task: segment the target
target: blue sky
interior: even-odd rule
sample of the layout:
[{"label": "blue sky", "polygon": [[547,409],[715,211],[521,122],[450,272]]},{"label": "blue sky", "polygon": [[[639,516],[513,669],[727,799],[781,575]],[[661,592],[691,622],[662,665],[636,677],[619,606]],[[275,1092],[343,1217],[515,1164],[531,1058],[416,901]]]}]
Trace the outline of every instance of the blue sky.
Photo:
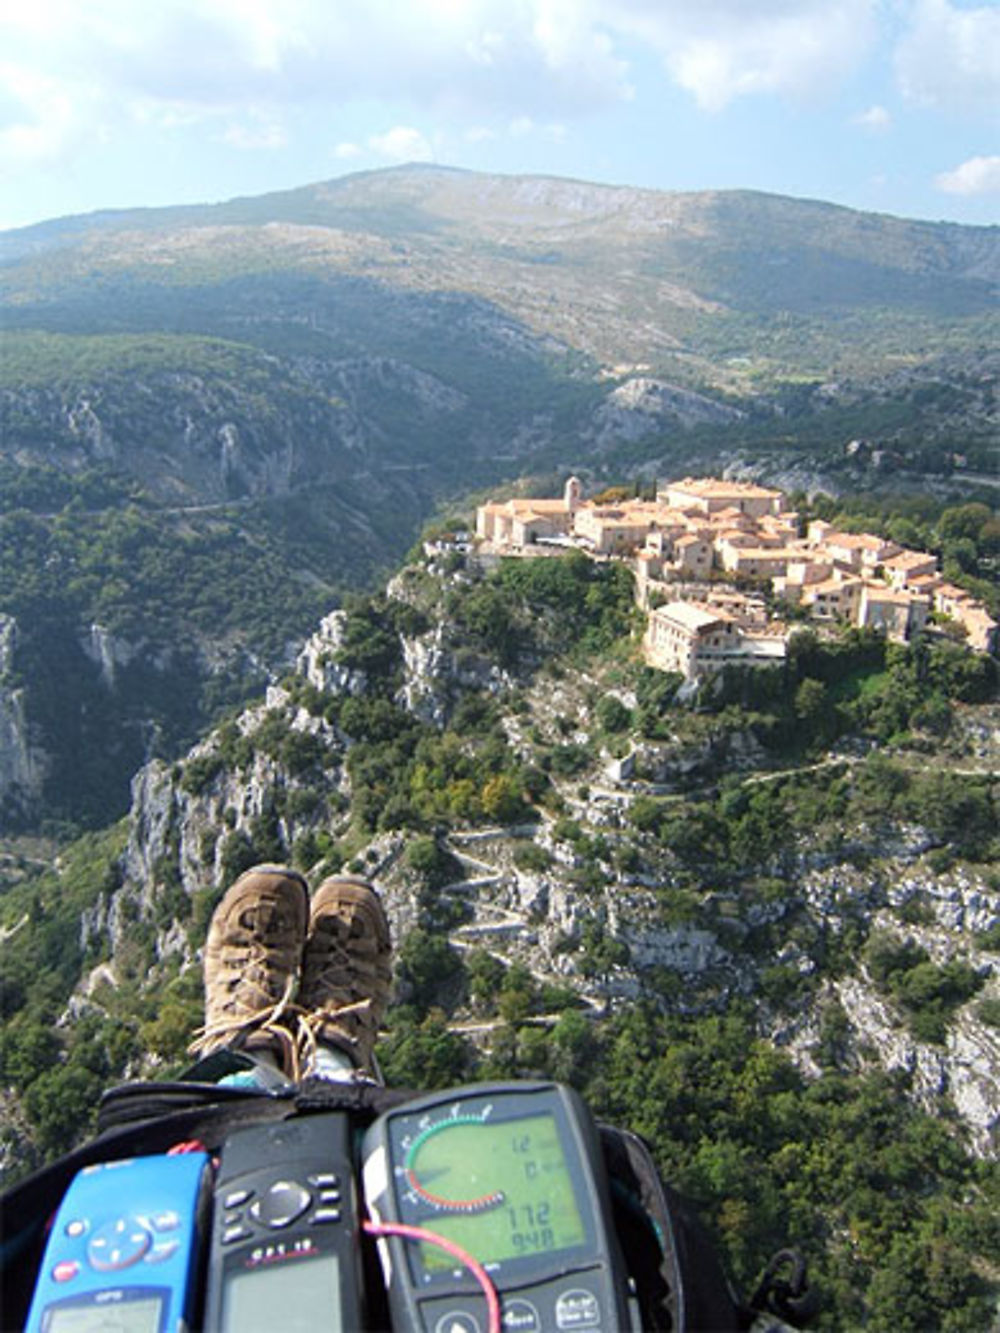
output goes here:
[{"label": "blue sky", "polygon": [[298,186],[351,172],[415,160],[507,173],[530,172],[671,190],[753,188],[905,216],[984,224],[1000,223],[1000,0],[310,0],[0,0],[0,228],[104,208],[212,201]]}]

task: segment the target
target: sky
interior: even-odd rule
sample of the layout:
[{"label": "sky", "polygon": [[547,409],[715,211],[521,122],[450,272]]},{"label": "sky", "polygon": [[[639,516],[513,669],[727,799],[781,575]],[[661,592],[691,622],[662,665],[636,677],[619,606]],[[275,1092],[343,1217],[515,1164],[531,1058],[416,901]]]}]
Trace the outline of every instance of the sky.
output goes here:
[{"label": "sky", "polygon": [[981,224],[1000,223],[1000,0],[0,0],[0,229],[99,209],[209,202],[293,187],[415,160],[499,173],[535,173],[668,190],[751,188],[907,217]]}]

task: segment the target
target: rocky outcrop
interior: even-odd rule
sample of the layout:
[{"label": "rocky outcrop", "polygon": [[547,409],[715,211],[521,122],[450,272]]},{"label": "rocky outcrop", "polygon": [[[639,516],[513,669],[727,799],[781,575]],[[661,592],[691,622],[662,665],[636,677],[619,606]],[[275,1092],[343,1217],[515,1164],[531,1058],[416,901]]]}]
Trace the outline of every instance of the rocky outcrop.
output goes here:
[{"label": "rocky outcrop", "polygon": [[104,626],[95,623],[90,625],[88,630],[81,640],[81,647],[85,655],[98,669],[102,683],[110,690],[114,689],[120,668],[129,666],[143,651],[143,645],[133,645],[126,640],[113,634]]},{"label": "rocky outcrop", "polygon": [[324,617],[319,628],[307,641],[297,658],[296,668],[316,689],[334,694],[362,695],[366,689],[367,679],[363,671],[344,666],[337,662],[336,655],[343,646],[347,618],[345,612],[337,610]]},{"label": "rocky outcrop", "polygon": [[717,425],[739,420],[744,414],[739,410],[694,392],[651,377],[636,377],[627,380],[609,393],[594,415],[593,434],[596,444],[602,450],[616,443],[633,442],[670,426],[683,429],[709,424]]},{"label": "rocky outcrop", "polygon": [[13,684],[18,627],[13,617],[0,614],[0,812],[10,812],[16,819],[39,800],[50,765],[50,757],[42,748],[33,743],[26,712],[26,692],[23,686]]},{"label": "rocky outcrop", "polygon": [[835,983],[835,993],[851,1025],[856,1045],[876,1051],[882,1068],[903,1070],[911,1076],[914,1095],[929,1110],[935,1110],[942,1098],[948,1098],[966,1126],[974,1147],[980,1152],[995,1151],[1000,1130],[1000,1080],[996,1077],[1000,1064],[1000,1034],[974,1019],[974,1006],[968,1006],[951,1025],[943,1048],[915,1041],[901,1021],[898,1012],[863,980],[852,978]]},{"label": "rocky outcrop", "polygon": [[442,621],[425,634],[401,639],[404,665],[404,682],[396,696],[396,701],[424,721],[436,726],[444,726],[461,694],[471,690],[481,690],[498,695],[513,684],[512,676],[494,662],[460,644]]},{"label": "rocky outcrop", "polygon": [[353,409],[364,413],[366,404],[373,395],[405,400],[408,410],[417,412],[426,417],[447,416],[465,409],[469,403],[468,397],[436,377],[397,359],[385,357],[366,357],[337,363],[334,376],[340,391]]},{"label": "rocky outcrop", "polygon": [[726,731],[706,738],[697,745],[666,742],[639,744],[612,765],[612,774],[624,779],[640,779],[666,791],[680,790],[690,785],[692,781],[713,779],[722,775],[750,771],[766,760],[766,750],[750,730],[742,731]]}]

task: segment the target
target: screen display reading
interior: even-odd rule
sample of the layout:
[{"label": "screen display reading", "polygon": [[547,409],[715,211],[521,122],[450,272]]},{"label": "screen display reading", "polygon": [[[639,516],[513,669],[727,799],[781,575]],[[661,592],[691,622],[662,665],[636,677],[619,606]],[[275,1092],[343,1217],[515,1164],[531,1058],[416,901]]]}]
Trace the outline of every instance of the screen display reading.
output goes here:
[{"label": "screen display reading", "polygon": [[112,1302],[91,1299],[69,1302],[50,1307],[43,1313],[42,1326],[44,1333],[160,1333],[165,1302],[162,1297],[145,1293]]},{"label": "screen display reading", "polygon": [[324,1333],[344,1333],[342,1317],[339,1263],[337,1254],[325,1254],[315,1257],[265,1264],[251,1270],[233,1272],[227,1277],[223,1295],[221,1333],[314,1333],[321,1328]]},{"label": "screen display reading", "polygon": [[[587,1237],[555,1115],[547,1112],[506,1120],[469,1116],[448,1117],[426,1128],[411,1141],[406,1151],[404,1175],[423,1226],[457,1243],[485,1264],[570,1249],[586,1243]],[[422,1264],[430,1271],[455,1268],[455,1260],[439,1247],[420,1245]]]}]

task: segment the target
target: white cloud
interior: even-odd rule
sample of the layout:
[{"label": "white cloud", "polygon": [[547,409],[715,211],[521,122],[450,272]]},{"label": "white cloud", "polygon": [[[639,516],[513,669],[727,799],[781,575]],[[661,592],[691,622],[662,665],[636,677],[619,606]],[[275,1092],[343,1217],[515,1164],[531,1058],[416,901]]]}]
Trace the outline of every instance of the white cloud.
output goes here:
[{"label": "white cloud", "polygon": [[1000,103],[1000,10],[995,5],[961,8],[944,0],[917,0],[910,24],[900,42],[895,55],[896,77],[905,96],[918,104],[996,116]]},{"label": "white cloud", "polygon": [[148,100],[230,112],[241,106],[313,101],[330,105],[380,97],[426,108],[458,108],[481,117],[528,115],[540,121],[559,120],[630,97],[626,47],[638,40],[657,52],[669,74],[706,107],[717,108],[746,92],[806,90],[836,79],[856,58],[871,36],[874,0],[608,0],[336,0],[160,0],[148,6],[130,0],[36,0],[0,18],[0,45],[10,61],[59,82],[74,97],[74,85],[89,81],[101,88],[109,106]]},{"label": "white cloud", "polygon": [[334,157],[340,160],[352,160],[362,155],[363,149],[358,145],[352,142],[344,141],[337,144],[333,150]]},{"label": "white cloud", "polygon": [[84,88],[72,89],[37,71],[8,64],[0,66],[0,86],[4,94],[4,115],[0,130],[0,157],[14,163],[47,162],[57,160],[77,146],[86,136],[87,130],[77,109],[92,101],[91,92]]},{"label": "white cloud", "polygon": [[284,147],[287,142],[287,136],[283,127],[276,120],[263,116],[252,116],[247,120],[228,124],[220,137],[223,142],[242,150],[274,150]]},{"label": "white cloud", "polygon": [[[159,0],[144,6],[128,0],[33,0],[0,13],[0,49],[22,78],[50,91],[22,111],[15,81],[0,79],[0,152],[54,160],[81,140],[97,141],[141,120],[164,131],[204,120],[208,133],[241,148],[281,146],[280,112],[304,106],[318,114],[351,104],[390,102],[401,117],[478,127],[498,132],[513,121],[531,122],[536,131],[557,139],[567,123],[632,97],[628,57],[638,47],[654,52],[668,79],[687,90],[702,108],[716,112],[744,95],[775,94],[808,97],[831,88],[858,64],[874,39],[877,8],[888,0],[470,0]],[[379,136],[380,145],[354,144],[394,159],[429,156],[431,146],[418,130],[407,138]],[[952,14],[945,0],[914,0],[923,12]]]},{"label": "white cloud", "polygon": [[939,174],[935,179],[936,187],[946,193],[967,196],[979,195],[991,193],[1000,193],[1000,155],[994,156],[979,156],[969,159],[950,171]]},{"label": "white cloud", "polygon": [[892,122],[892,117],[888,110],[883,106],[876,104],[857,114],[852,119],[852,123],[860,128],[873,133],[880,133],[888,130]]},{"label": "white cloud", "polygon": [[432,161],[434,156],[430,142],[418,129],[408,126],[395,126],[384,134],[372,136],[368,141],[368,145],[378,156],[393,162]]},{"label": "white cloud", "polygon": [[692,94],[702,108],[718,112],[740,96],[770,92],[808,98],[828,91],[857,66],[875,39],[877,0],[735,0],[705,0],[666,4],[658,0],[607,0],[602,8],[605,19],[618,31],[640,39],[656,51],[673,80]]},{"label": "white cloud", "polygon": [[[234,146],[277,144],[277,133],[246,126],[249,109],[304,106],[319,109],[383,100],[441,118],[491,125],[523,113],[545,124],[611,104],[628,94],[624,61],[615,54],[613,37],[598,25],[604,0],[335,0],[160,0],[148,6],[125,0],[32,0],[27,5],[0,8],[0,50],[18,77],[0,75],[0,151],[56,161],[70,139],[91,140],[138,122],[164,130],[202,119],[214,137],[220,119],[236,127],[227,133]],[[18,80],[49,89],[23,110]]]}]

